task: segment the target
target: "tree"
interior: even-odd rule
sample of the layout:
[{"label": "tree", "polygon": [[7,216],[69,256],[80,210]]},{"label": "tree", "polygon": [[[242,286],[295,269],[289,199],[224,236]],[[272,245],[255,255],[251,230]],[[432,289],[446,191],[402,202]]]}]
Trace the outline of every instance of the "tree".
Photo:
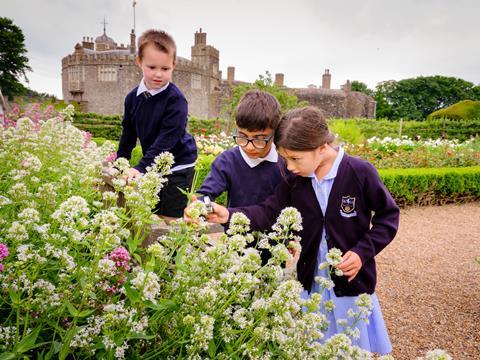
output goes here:
[{"label": "tree", "polygon": [[480,99],[480,92],[477,86],[470,82],[458,78],[441,76],[437,75],[438,76],[420,77],[395,81],[387,81],[378,84],[375,91],[375,99],[377,102],[377,117],[387,117],[391,119],[398,119],[402,118],[423,120],[429,114],[444,107],[449,106],[462,100],[475,100]]},{"label": "tree", "polygon": [[368,88],[368,86],[364,83],[360,81],[354,80],[351,83],[351,90],[354,91],[361,92],[369,96],[374,97],[374,91]]},{"label": "tree", "polygon": [[22,31],[18,26],[14,25],[11,19],[0,17],[0,88],[5,96],[11,98],[15,95],[24,94],[26,89],[20,82],[21,77],[28,82],[26,75],[26,71],[32,71],[27,61],[29,61],[26,55],[27,51],[24,44],[25,39]]},{"label": "tree", "polygon": [[269,93],[276,97],[280,104],[283,111],[284,111],[298,107],[309,105],[304,101],[299,101],[297,97],[289,93],[284,89],[274,84],[270,73],[267,70],[265,75],[259,75],[259,78],[252,84],[243,84],[232,87],[232,100],[227,105],[225,110],[230,114],[234,114],[236,108],[242,96],[249,90],[256,89]]}]

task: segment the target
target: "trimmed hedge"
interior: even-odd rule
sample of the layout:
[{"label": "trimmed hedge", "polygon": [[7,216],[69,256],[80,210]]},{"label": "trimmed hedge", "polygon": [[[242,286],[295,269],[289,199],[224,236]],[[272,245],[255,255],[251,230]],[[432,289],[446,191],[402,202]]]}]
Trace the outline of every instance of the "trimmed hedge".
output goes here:
[{"label": "trimmed hedge", "polygon": [[480,200],[480,165],[475,167],[453,168],[428,168],[394,169],[387,169],[379,170],[379,174],[392,195],[399,206],[418,205],[440,205],[448,203],[457,203]]},{"label": "trimmed hedge", "polygon": [[[480,200],[480,166],[475,167],[453,168],[427,168],[405,169],[380,169],[379,173],[383,181],[397,203],[400,207],[410,206],[439,205],[450,203],[459,203]],[[203,155],[197,160],[198,183],[195,189],[197,189],[205,178],[215,157],[212,155]],[[218,203],[225,204],[225,194],[217,200]]]},{"label": "trimmed hedge", "polygon": [[427,119],[439,119],[443,118],[454,119],[480,119],[480,101],[467,100],[463,100],[454,104],[450,106],[436,111],[427,116]]},{"label": "trimmed hedge", "polygon": [[435,119],[423,121],[415,121],[411,120],[402,122],[398,121],[367,119],[332,119],[328,122],[333,124],[332,128],[343,122],[348,126],[359,127],[364,138],[370,138],[374,136],[381,138],[388,137],[397,138],[400,134],[412,138],[418,135],[425,139],[430,138],[435,139],[439,138],[456,139],[464,141],[472,137],[480,135],[480,119],[463,120],[441,119]]}]

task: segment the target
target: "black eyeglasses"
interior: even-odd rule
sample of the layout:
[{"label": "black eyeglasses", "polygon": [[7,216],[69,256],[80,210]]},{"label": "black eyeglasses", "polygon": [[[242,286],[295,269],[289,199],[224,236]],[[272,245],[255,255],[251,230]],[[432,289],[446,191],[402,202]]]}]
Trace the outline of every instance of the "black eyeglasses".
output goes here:
[{"label": "black eyeglasses", "polygon": [[255,149],[263,149],[267,147],[268,142],[272,139],[274,134],[272,134],[268,137],[264,139],[254,138],[248,138],[244,136],[240,135],[237,134],[236,130],[233,136],[235,143],[240,146],[245,147],[247,146],[250,141]]}]

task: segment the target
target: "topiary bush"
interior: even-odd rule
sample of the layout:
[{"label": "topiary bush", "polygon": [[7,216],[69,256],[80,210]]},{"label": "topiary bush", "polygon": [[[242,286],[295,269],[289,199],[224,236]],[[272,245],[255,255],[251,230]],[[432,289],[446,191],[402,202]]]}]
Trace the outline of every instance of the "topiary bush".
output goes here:
[{"label": "topiary bush", "polygon": [[428,115],[427,119],[440,119],[444,118],[453,119],[466,119],[464,120],[473,119],[480,119],[480,101],[464,100],[445,108],[436,111]]}]

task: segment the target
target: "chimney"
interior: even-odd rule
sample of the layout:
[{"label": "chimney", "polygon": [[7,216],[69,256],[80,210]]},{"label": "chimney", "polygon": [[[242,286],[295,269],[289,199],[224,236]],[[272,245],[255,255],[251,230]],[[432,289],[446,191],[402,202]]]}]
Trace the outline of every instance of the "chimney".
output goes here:
[{"label": "chimney", "polygon": [[134,29],[132,29],[130,35],[130,52],[131,54],[135,54],[136,50],[136,37]]},{"label": "chimney", "polygon": [[343,85],[342,86],[342,90],[344,90],[346,92],[350,92],[352,90],[352,86],[350,80],[347,80],[345,84]]},{"label": "chimney", "polygon": [[276,74],[275,75],[275,85],[279,87],[284,87],[284,74],[282,73],[278,73]]},{"label": "chimney", "polygon": [[331,83],[331,74],[329,73],[329,69],[325,69],[325,72],[322,77],[322,88],[325,89],[330,89]]},{"label": "chimney", "polygon": [[235,78],[235,67],[229,66],[231,67],[227,67],[227,81],[230,85],[234,82]]}]

